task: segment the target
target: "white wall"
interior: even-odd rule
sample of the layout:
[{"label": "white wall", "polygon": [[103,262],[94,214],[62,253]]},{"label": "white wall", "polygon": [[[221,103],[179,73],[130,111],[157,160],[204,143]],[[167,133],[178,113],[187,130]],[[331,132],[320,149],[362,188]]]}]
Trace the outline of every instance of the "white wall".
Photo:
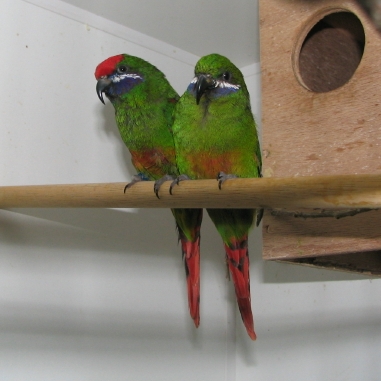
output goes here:
[{"label": "white wall", "polygon": [[[381,282],[357,276],[261,261],[260,229],[251,234],[251,288],[258,341],[253,343],[247,336],[236,310],[232,286],[225,279],[224,256],[220,239],[207,217],[202,227],[202,276],[201,327],[195,331],[187,310],[185,276],[171,216],[168,210],[61,209],[17,209],[10,211],[0,211],[0,380],[262,380],[377,380],[381,370],[380,362]],[[88,25],[87,17],[96,25],[100,20],[78,10],[79,18],[64,17],[21,0],[3,0],[0,17],[2,86],[0,140],[1,185],[127,181],[134,172],[127,151],[121,142],[114,122],[112,105],[103,106],[97,99],[93,74],[96,65],[108,56],[124,52],[141,56],[155,64],[165,72],[178,91],[182,92],[190,78],[196,57],[161,44],[143,36],[137,44],[137,35],[131,32],[133,42],[127,42],[129,31],[104,21],[103,31]],[[254,111],[259,116],[259,65],[243,68],[252,97]],[[75,8],[64,8],[63,13],[68,16]],[[158,54],[159,46],[166,54]]]}]

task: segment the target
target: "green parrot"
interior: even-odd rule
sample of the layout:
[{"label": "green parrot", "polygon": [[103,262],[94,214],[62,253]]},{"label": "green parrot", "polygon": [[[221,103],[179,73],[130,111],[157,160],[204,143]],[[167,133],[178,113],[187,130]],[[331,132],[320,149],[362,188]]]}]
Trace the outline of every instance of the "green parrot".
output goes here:
[{"label": "green parrot", "polygon": [[[251,110],[249,94],[242,73],[229,59],[218,54],[211,54],[200,58],[195,67],[195,76],[175,107],[173,130],[178,167],[181,174],[171,185],[171,189],[182,180],[218,178],[220,187],[226,179],[236,177],[253,178],[261,176],[261,155],[255,121]],[[228,268],[234,283],[236,296],[242,319],[250,338],[256,339],[251,305],[249,271],[248,234],[257,214],[257,224],[259,224],[261,212],[251,209],[206,209],[222,238],[226,254]]]},{"label": "green parrot", "polygon": [[[126,187],[127,188],[138,181],[147,180],[156,180],[155,189],[156,196],[162,181],[178,175],[178,170],[176,165],[174,143],[171,129],[173,118],[172,114],[179,97],[162,72],[148,62],[138,57],[125,54],[120,54],[109,58],[98,65],[95,72],[97,83],[96,90],[99,98],[104,104],[103,92],[115,107],[115,119],[121,136],[131,154],[132,162],[138,173]],[[200,229],[202,218],[202,209],[172,209],[181,243],[187,279],[188,293],[188,301],[190,314],[197,328],[200,321],[199,309],[200,291]]]}]

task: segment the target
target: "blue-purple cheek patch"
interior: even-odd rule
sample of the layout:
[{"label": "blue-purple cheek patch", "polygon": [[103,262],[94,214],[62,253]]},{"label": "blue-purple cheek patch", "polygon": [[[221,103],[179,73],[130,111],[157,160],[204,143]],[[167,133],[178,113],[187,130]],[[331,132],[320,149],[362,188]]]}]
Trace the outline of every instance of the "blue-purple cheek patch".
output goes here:
[{"label": "blue-purple cheek patch", "polygon": [[[240,85],[235,85],[224,81],[218,80],[216,82],[216,87],[211,91],[210,92],[210,96],[213,98],[219,98],[219,97],[228,95],[236,92],[240,89]],[[190,83],[188,86],[187,91],[196,97],[196,89],[197,77],[195,77]]]},{"label": "blue-purple cheek patch", "polygon": [[115,75],[109,78],[113,81],[114,85],[110,87],[109,91],[109,95],[113,96],[117,96],[125,93],[128,92],[134,87],[140,83],[143,82],[143,77],[140,76],[136,74],[125,74],[121,75]]}]

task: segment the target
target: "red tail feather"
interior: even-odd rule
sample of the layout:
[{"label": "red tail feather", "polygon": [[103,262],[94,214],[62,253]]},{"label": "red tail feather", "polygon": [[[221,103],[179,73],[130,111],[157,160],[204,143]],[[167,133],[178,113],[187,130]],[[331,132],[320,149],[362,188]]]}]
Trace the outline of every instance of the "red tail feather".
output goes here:
[{"label": "red tail feather", "polygon": [[198,327],[200,322],[199,306],[200,298],[200,238],[199,235],[194,242],[188,241],[185,237],[181,237],[181,242],[184,261],[187,279],[188,295],[188,301],[190,313],[196,327]]},{"label": "red tail feather", "polygon": [[256,335],[254,331],[254,325],[251,307],[250,288],[249,265],[249,260],[247,242],[247,236],[239,240],[231,240],[229,244],[224,244],[226,252],[228,265],[232,279],[234,284],[237,301],[243,322],[246,328],[248,334],[252,340],[256,340]]}]

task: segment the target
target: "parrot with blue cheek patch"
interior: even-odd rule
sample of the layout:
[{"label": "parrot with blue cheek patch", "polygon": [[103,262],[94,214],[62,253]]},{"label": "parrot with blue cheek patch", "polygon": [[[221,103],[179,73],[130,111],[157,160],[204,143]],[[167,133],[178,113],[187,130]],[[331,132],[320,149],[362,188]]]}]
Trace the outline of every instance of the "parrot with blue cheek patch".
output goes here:
[{"label": "parrot with blue cheek patch", "polygon": [[[195,76],[176,105],[172,130],[175,143],[177,163],[181,175],[171,185],[171,189],[182,180],[191,179],[209,179],[218,177],[220,187],[227,179],[236,177],[251,178],[261,177],[261,154],[255,121],[251,110],[249,94],[242,73],[229,59],[218,54],[211,54],[200,58],[195,67]],[[243,322],[251,339],[256,340],[251,304],[249,270],[248,237],[249,231],[256,219],[257,211],[252,209],[206,209],[222,238],[226,254],[227,265],[234,283],[236,297]],[[257,224],[259,224],[261,211],[258,211]]]},{"label": "parrot with blue cheek patch", "polygon": [[[115,119],[121,136],[131,155],[132,162],[138,173],[126,187],[126,189],[138,181],[147,180],[156,180],[159,184],[162,179],[178,175],[172,131],[173,111],[179,97],[168,81],[163,73],[150,63],[138,57],[125,54],[120,54],[107,59],[96,67],[95,75],[97,82],[96,89],[99,99],[104,103],[103,93],[110,100],[115,110]],[[175,219],[184,260],[187,279],[189,311],[196,327],[200,324],[199,306],[200,296],[200,229],[202,218],[202,209],[171,209]],[[158,197],[158,189],[155,183],[155,192]]]}]

